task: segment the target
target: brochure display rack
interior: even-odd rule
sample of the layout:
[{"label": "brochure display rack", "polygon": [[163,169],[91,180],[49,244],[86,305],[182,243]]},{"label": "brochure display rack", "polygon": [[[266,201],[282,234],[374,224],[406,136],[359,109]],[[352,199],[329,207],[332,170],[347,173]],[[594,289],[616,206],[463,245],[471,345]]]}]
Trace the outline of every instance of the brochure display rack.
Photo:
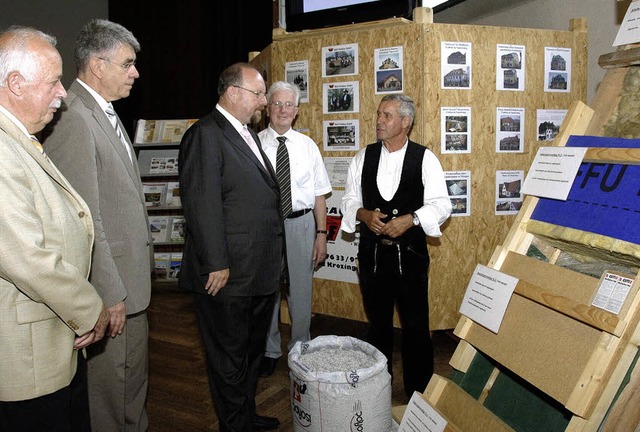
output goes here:
[{"label": "brochure display rack", "polygon": [[191,119],[163,120],[148,120],[140,119],[137,125],[134,143],[138,156],[138,162],[142,180],[150,229],[154,243],[155,266],[152,276],[155,281],[175,281],[180,270],[182,259],[182,249],[184,242],[185,221],[182,212],[179,190],[178,173],[178,157],[180,141],[184,132],[196,121]]}]

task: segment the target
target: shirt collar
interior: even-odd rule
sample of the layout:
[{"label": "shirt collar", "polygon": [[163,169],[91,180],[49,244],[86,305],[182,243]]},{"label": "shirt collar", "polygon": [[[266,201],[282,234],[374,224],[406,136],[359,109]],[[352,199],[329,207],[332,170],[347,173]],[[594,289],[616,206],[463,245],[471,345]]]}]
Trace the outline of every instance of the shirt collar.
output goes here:
[{"label": "shirt collar", "polygon": [[271,125],[268,126],[268,131],[269,135],[273,138],[273,141],[276,141],[277,137],[282,136],[284,136],[291,140],[289,134],[292,129],[293,128],[289,128],[284,134],[280,134],[271,127]]},{"label": "shirt collar", "polygon": [[240,121],[227,111],[219,104],[216,104],[216,108],[232,125],[240,134],[243,129],[244,129],[245,125],[243,125]]},{"label": "shirt collar", "polygon": [[105,111],[109,106],[109,102],[108,102],[99,94],[92,88],[87,84],[82,81],[81,79],[77,78],[76,77],[77,82],[83,86],[91,95],[96,101],[102,110]]},{"label": "shirt collar", "polygon": [[0,112],[1,112],[19,128],[25,135],[28,139],[32,139],[33,135],[28,132],[28,131],[21,121],[5,108],[4,106],[0,105]]},{"label": "shirt collar", "polygon": [[[407,138],[403,146],[398,150],[392,153],[394,153],[401,154],[405,152],[409,142],[408,137]],[[387,153],[387,154],[391,154],[382,141],[381,140],[381,144],[383,151]]]}]

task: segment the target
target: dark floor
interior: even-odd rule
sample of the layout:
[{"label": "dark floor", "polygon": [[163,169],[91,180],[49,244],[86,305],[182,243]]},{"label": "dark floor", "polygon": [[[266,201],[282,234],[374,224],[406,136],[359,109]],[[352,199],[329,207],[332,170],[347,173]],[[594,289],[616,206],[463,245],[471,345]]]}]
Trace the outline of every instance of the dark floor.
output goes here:
[{"label": "dark floor", "polygon": [[[148,409],[151,432],[202,431],[218,431],[217,420],[209,392],[204,358],[191,295],[170,287],[161,287],[154,290],[148,311],[150,332],[149,349],[149,384]],[[290,379],[286,359],[283,355],[273,376],[259,380],[256,401],[258,414],[278,417],[281,422],[280,431],[292,431],[290,408]],[[312,336],[325,335],[351,336],[365,340],[367,323],[320,315],[315,315],[312,320]],[[453,336],[448,332],[438,331],[433,334],[435,354],[435,373],[448,377],[452,371],[448,362],[457,344]],[[402,369],[400,364],[399,343],[396,343],[393,370],[392,405],[403,405],[408,402],[402,387]],[[282,324],[281,330],[284,347],[290,339],[290,327]]]}]

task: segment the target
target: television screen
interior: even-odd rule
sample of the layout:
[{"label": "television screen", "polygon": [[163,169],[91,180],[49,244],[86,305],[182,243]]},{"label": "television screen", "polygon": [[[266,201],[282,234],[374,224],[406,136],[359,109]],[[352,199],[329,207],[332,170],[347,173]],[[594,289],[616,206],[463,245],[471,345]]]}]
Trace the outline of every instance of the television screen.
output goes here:
[{"label": "television screen", "polygon": [[287,31],[297,31],[378,20],[396,17],[411,18],[413,10],[416,5],[417,0],[286,0],[285,6],[286,22]]}]

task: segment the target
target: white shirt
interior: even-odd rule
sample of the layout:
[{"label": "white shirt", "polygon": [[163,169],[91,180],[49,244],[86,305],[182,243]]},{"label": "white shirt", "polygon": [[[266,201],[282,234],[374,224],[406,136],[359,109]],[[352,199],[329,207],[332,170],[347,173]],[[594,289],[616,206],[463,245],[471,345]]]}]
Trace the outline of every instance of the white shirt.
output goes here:
[{"label": "white shirt", "polygon": [[244,129],[246,129],[246,125],[243,125],[240,121],[218,104],[217,103],[216,108],[231,124],[245,141],[262,165],[266,168],[263,158],[258,148],[256,143],[252,140],[248,141],[244,137]]},{"label": "white shirt", "polygon": [[281,135],[269,127],[258,134],[262,148],[274,168],[276,167],[276,156],[279,143],[277,139],[278,135],[287,137],[285,144],[288,151],[290,163],[292,206],[293,211],[315,208],[315,197],[327,194],[332,190],[326,169],[317,145],[311,138],[290,128],[285,134]]},{"label": "white shirt", "polygon": [[[424,155],[422,163],[422,182],[424,186],[423,206],[415,211],[426,235],[433,237],[441,237],[440,225],[450,216],[452,209],[451,202],[447,192],[446,184],[442,167],[438,159],[430,150],[426,149]],[[350,163],[345,191],[341,204],[342,217],[341,230],[347,233],[354,233],[358,222],[356,218],[357,209],[363,208],[361,180],[366,148],[359,151]],[[390,153],[383,144],[377,174],[377,187],[382,197],[388,201],[392,199],[398,189],[401,177],[404,159],[408,141],[401,149]]]},{"label": "white shirt", "polygon": [[0,105],[0,112],[1,112],[19,128],[25,135],[28,139],[32,139],[34,137],[27,130],[25,126],[23,125],[21,121],[5,108],[4,106]]},{"label": "white shirt", "polygon": [[97,103],[107,116],[107,118],[109,118],[108,114],[106,112],[107,107],[109,106],[109,102],[108,102],[98,93],[95,90],[78,78],[76,78],[76,81],[84,87],[93,97],[96,101]]}]

